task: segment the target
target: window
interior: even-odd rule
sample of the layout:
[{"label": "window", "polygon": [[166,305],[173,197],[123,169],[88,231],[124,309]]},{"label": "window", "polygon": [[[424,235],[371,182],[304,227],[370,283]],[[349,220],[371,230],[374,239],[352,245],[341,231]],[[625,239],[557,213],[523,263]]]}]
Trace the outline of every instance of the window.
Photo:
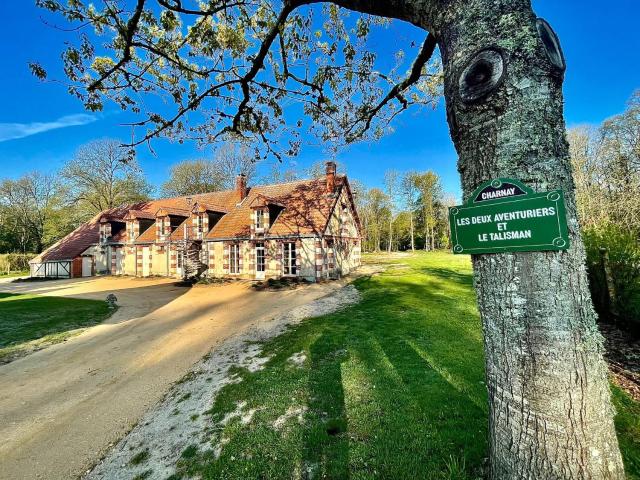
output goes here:
[{"label": "window", "polygon": [[239,265],[239,244],[233,244],[229,246],[229,272],[233,274],[237,274],[240,270]]},{"label": "window", "polygon": [[195,219],[196,225],[196,230],[199,236],[201,236],[203,232],[203,220],[201,215],[197,215]]},{"label": "window", "polygon": [[264,243],[256,243],[256,271],[259,272],[264,272],[265,270],[265,248]]},{"label": "window", "polygon": [[135,236],[134,222],[130,222],[129,225],[129,239],[132,240],[136,237]]},{"label": "window", "polygon": [[256,217],[256,221],[255,226],[257,230],[263,229],[264,227],[264,210],[260,209],[257,209],[255,213]]},{"label": "window", "polygon": [[297,275],[296,254],[296,244],[293,242],[283,243],[283,263],[284,269],[283,271],[284,275]]}]

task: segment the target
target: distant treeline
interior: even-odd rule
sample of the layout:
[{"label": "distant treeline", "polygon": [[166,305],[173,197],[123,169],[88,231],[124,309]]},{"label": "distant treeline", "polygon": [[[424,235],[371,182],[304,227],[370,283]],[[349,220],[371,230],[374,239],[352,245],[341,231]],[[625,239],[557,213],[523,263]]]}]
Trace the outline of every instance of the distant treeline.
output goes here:
[{"label": "distant treeline", "polygon": [[363,250],[368,252],[424,249],[431,250],[450,247],[450,235],[448,223],[448,208],[456,203],[453,195],[444,193],[439,175],[432,171],[419,172],[411,171],[402,173],[395,170],[390,170],[385,173],[384,189],[374,188],[368,189],[356,180],[352,181],[357,206],[363,230]]},{"label": "distant treeline", "polygon": [[605,121],[597,128],[577,127],[569,130],[568,136],[576,186],[577,204],[587,255],[587,264],[594,303],[601,319],[615,320],[640,332],[640,189],[640,91],[636,91],[629,101],[625,111]]}]

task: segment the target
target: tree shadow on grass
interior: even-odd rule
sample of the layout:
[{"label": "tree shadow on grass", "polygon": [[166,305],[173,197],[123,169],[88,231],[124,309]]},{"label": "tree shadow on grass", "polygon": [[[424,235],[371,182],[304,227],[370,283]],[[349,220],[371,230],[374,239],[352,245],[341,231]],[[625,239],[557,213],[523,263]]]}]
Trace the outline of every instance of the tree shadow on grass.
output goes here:
[{"label": "tree shadow on grass", "polygon": [[459,272],[451,269],[432,267],[423,267],[416,269],[420,272],[443,280],[456,282],[458,284],[470,287],[473,287],[473,276],[472,272]]},{"label": "tree shadow on grass", "polygon": [[315,420],[307,423],[308,427],[304,433],[303,470],[302,478],[334,478],[344,479],[349,478],[349,440],[347,434],[348,428],[345,405],[341,364],[349,359],[343,335],[331,335],[325,332],[309,347],[309,357],[310,365],[308,381],[308,416]]},{"label": "tree shadow on grass", "polygon": [[[206,460],[191,472],[205,471],[209,478],[279,478],[329,478],[333,479],[404,478],[476,478],[481,472],[482,459],[486,456],[486,395],[480,321],[475,310],[469,275],[434,271],[424,276],[419,268],[402,278],[392,274],[359,279],[356,283],[362,294],[361,303],[334,314],[306,321],[265,345],[264,355],[272,356],[264,371],[244,374],[242,382],[226,387],[215,403],[216,418],[221,418],[241,401],[248,401],[247,407],[262,406],[254,424],[246,427],[228,427],[223,431],[229,440],[219,461]],[[307,410],[303,421],[288,420],[284,429],[272,429],[274,421],[290,408],[306,401]],[[293,368],[288,359],[301,351],[308,356],[303,368]],[[239,465],[238,457],[251,454],[251,460]]]}]

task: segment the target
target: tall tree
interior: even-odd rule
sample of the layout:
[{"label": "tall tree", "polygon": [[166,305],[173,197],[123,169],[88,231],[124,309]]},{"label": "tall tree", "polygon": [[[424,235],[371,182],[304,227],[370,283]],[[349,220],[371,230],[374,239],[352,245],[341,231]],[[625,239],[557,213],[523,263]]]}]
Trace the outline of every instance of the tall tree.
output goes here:
[{"label": "tall tree", "polygon": [[235,188],[235,182],[237,174],[244,174],[249,182],[255,178],[256,170],[256,161],[248,152],[247,147],[227,144],[216,150],[213,159],[200,159],[183,161],[171,166],[169,178],[162,186],[161,192],[164,197],[190,195],[231,189]]},{"label": "tall tree", "polygon": [[[314,162],[306,168],[303,172],[303,176],[306,178],[318,178],[324,176],[326,172],[326,164],[327,160],[319,160]],[[336,171],[342,174],[344,174],[346,170],[345,165],[341,162],[335,160],[331,160],[336,163]]]},{"label": "tall tree", "polygon": [[31,172],[16,180],[5,180],[0,183],[0,202],[4,207],[4,215],[2,221],[2,228],[12,232],[12,236],[16,239],[20,249],[24,252],[32,247],[39,254],[45,246],[47,233],[46,229],[54,210],[58,188],[54,176],[35,172]]},{"label": "tall tree", "polygon": [[257,170],[256,158],[249,153],[249,149],[246,144],[231,143],[227,143],[217,150],[214,157],[214,162],[223,181],[223,185],[224,189],[231,189],[235,188],[236,176],[241,174],[246,176],[247,182],[252,182],[255,178]]},{"label": "tall tree", "polygon": [[179,162],[170,167],[169,179],[162,186],[161,192],[163,197],[191,195],[222,190],[225,188],[226,184],[220,169],[213,161],[205,159],[198,159]]},{"label": "tall tree", "polygon": [[[106,97],[140,114],[138,144],[160,135],[209,141],[234,135],[257,140],[263,155],[296,152],[299,146],[295,136],[282,135],[284,129],[305,126],[297,117],[291,126],[281,111],[289,97],[301,103],[313,131],[332,145],[383,134],[388,121],[413,104],[432,104],[441,84],[430,60],[437,45],[442,61],[447,120],[456,150],[465,199],[480,183],[495,177],[517,177],[535,190],[562,189],[565,194],[571,249],[560,252],[507,253],[472,256],[475,284],[484,333],[490,423],[491,478],[624,478],[624,472],[614,429],[606,367],[587,285],[584,250],[579,231],[563,113],[562,87],[565,63],[558,39],[549,25],[534,14],[529,0],[391,0],[387,1],[341,0],[325,1],[323,29],[317,32],[308,6],[320,0],[292,0],[256,3],[212,1],[189,7],[176,0],[137,0],[131,9],[110,1],[99,7],[76,1],[40,0],[39,4],[85,26],[115,37],[111,43],[97,37],[105,56],[97,56],[90,37],[82,36],[80,45],[68,47],[63,56],[66,73],[74,84],[71,89],[91,109],[101,109]],[[428,32],[410,67],[380,72],[374,53],[367,49],[366,35],[379,23],[374,17],[399,19]],[[175,100],[174,111],[145,110],[137,98],[141,93]],[[340,6],[359,13],[356,21],[347,25]],[[32,71],[41,78],[47,75],[41,65],[31,64]]]},{"label": "tall tree", "polygon": [[399,190],[400,178],[400,174],[395,170],[387,170],[384,175],[385,191],[388,199],[389,205],[388,237],[387,248],[389,253],[391,253],[393,245],[393,232],[394,218]]},{"label": "tall tree", "polygon": [[270,184],[291,182],[297,180],[299,177],[298,172],[294,168],[288,167],[283,166],[281,162],[274,162],[271,167],[268,173],[262,176],[261,181],[264,184]]},{"label": "tall tree", "polygon": [[116,207],[124,204],[147,200],[153,189],[144,177],[135,159],[131,154],[130,150],[122,146],[120,141],[112,139],[103,139],[90,142],[80,147],[74,158],[65,165],[61,173],[72,204],[77,206],[86,216],[92,216],[104,210]]},{"label": "tall tree", "polygon": [[368,233],[370,251],[379,252],[381,248],[381,243],[383,232],[387,222],[387,217],[390,213],[388,209],[388,198],[383,191],[377,188],[372,188],[366,192],[363,211],[366,222]]},{"label": "tall tree", "polygon": [[569,149],[576,186],[577,207],[582,227],[589,228],[613,223],[633,234],[640,231],[640,200],[638,194],[640,187],[640,90],[631,97],[625,112],[610,118],[597,128],[576,127],[568,130]]},{"label": "tall tree", "polygon": [[442,189],[439,177],[434,171],[430,171],[415,175],[413,180],[416,189],[419,193],[419,204],[422,211],[422,219],[425,239],[424,244],[424,250],[436,249],[435,228],[436,230],[438,204],[442,195]]},{"label": "tall tree", "polygon": [[405,210],[409,213],[410,236],[410,246],[412,251],[415,251],[415,213],[418,197],[417,199],[418,190],[416,184],[417,172],[413,171],[409,171],[404,174],[401,181],[401,192],[403,199]]},{"label": "tall tree", "polygon": [[597,152],[598,148],[597,132],[590,128],[576,127],[568,130],[567,135],[570,155],[576,187],[576,199],[578,215],[582,228],[590,228],[601,222],[607,223],[610,219],[607,199],[608,195],[605,185],[606,169],[606,164],[600,160]]}]

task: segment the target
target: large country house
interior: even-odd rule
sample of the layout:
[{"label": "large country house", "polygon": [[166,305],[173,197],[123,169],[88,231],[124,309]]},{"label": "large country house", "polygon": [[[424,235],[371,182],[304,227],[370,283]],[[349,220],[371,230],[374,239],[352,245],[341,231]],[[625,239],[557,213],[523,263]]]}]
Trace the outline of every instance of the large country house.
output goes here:
[{"label": "large country house", "polygon": [[347,274],[360,264],[360,225],[347,176],[337,175],[335,162],[327,162],[326,177],[269,185],[248,187],[244,175],[238,176],[234,190],[155,200],[104,211],[52,246],[30,262],[32,276],[65,278],[109,274],[114,275],[188,277],[201,276],[259,279],[283,277],[298,277],[313,281]]}]

